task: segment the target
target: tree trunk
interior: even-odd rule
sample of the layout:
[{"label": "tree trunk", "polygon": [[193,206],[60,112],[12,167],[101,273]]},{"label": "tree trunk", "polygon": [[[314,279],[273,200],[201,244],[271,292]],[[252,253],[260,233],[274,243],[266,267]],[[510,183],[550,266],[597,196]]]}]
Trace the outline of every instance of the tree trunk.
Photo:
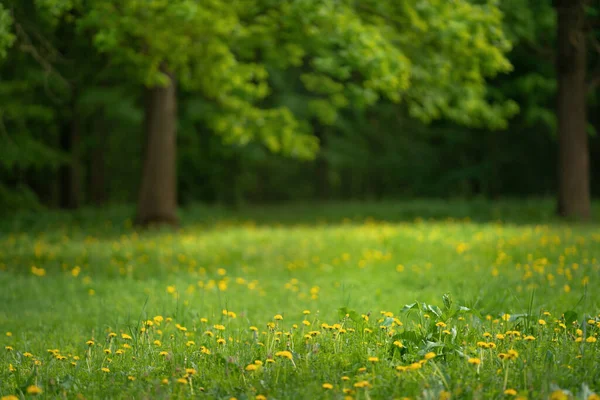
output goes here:
[{"label": "tree trunk", "polygon": [[141,184],[139,194],[136,222],[141,225],[178,225],[178,220],[176,215],[177,203],[176,172],[176,129],[177,117],[176,90],[174,78],[170,74],[168,86],[147,89],[146,96],[144,130],[145,128],[145,140],[144,159]]},{"label": "tree trunk", "polygon": [[104,115],[101,113],[94,118],[92,130],[93,138],[93,146],[90,157],[90,168],[89,185],[90,201],[97,206],[103,205],[107,199],[106,174],[106,167],[105,156],[109,133],[106,128]]},{"label": "tree trunk", "polygon": [[59,192],[59,204],[61,208],[70,209],[77,209],[81,204],[81,169],[79,157],[80,141],[80,135],[78,121],[74,112],[69,121],[64,124],[60,137],[60,142],[61,148],[70,158],[67,164],[60,167],[59,173],[60,177],[59,182],[60,187]]},{"label": "tree trunk", "polygon": [[558,211],[561,216],[582,220],[588,220],[591,216],[590,182],[588,136],[586,130],[587,121],[586,114],[586,48],[584,26],[584,0],[556,0],[556,6],[558,17],[558,48],[556,64],[557,68],[558,90],[557,108],[559,153],[558,172]]},{"label": "tree trunk", "polygon": [[314,180],[315,188],[315,193],[318,199],[323,200],[328,200],[330,196],[329,169],[330,170],[328,161],[324,153],[327,145],[325,128],[318,122],[315,122],[314,128],[315,136],[319,139],[320,147],[319,151],[315,160],[315,182]]}]

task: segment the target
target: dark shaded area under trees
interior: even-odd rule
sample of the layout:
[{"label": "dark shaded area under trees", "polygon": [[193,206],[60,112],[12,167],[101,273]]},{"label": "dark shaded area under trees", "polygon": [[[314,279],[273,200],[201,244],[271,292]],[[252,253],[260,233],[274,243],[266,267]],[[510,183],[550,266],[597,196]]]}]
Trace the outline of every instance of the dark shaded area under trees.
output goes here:
[{"label": "dark shaded area under trees", "polygon": [[0,3],[0,203],[4,212],[42,207],[73,208],[128,202],[138,204],[137,222],[177,224],[176,206],[199,202],[233,205],[294,201],[362,199],[555,196],[559,215],[582,220],[591,218],[590,197],[600,195],[600,151],[600,85],[600,4],[597,0],[461,1],[440,5],[408,1],[402,6],[393,1],[306,2],[254,0],[243,4],[215,1],[201,6],[193,0],[139,2],[135,0],[122,1],[6,0]]}]

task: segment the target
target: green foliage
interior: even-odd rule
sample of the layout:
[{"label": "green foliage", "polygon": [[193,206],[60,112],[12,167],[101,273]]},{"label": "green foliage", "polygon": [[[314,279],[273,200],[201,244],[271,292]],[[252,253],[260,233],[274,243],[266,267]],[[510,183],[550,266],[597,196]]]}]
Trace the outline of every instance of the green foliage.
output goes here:
[{"label": "green foliage", "polygon": [[14,41],[14,35],[11,31],[12,21],[10,14],[6,8],[0,3],[0,60],[4,59],[7,54],[7,49],[10,48]]}]

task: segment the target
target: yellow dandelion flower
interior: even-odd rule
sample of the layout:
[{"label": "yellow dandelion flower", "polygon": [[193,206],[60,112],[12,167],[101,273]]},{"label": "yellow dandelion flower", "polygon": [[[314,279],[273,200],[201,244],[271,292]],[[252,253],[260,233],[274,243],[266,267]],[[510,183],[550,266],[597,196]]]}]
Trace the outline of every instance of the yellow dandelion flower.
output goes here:
[{"label": "yellow dandelion flower", "polygon": [[110,371],[110,369],[106,367],[102,367],[101,370],[102,372],[109,373]]},{"label": "yellow dandelion flower", "polygon": [[19,397],[18,397],[14,395],[9,395],[5,396],[2,396],[0,399],[3,400],[19,400]]},{"label": "yellow dandelion flower", "polygon": [[15,349],[11,346],[5,346],[5,350],[8,351],[12,351]]},{"label": "yellow dandelion flower", "polygon": [[551,393],[549,399],[552,400],[568,400],[569,398],[569,396],[563,391],[559,389]]},{"label": "yellow dandelion flower", "polygon": [[597,341],[596,337],[592,336],[591,336],[586,339],[587,344],[588,343],[595,343]]},{"label": "yellow dandelion flower", "polygon": [[278,314],[274,316],[274,320],[279,321],[279,320],[283,320],[283,316],[279,314]]},{"label": "yellow dandelion flower", "polygon": [[514,396],[518,393],[517,392],[515,389],[506,389],[504,392],[505,395]]},{"label": "yellow dandelion flower", "polygon": [[276,352],[275,355],[277,357],[286,358],[292,360],[293,356],[291,352],[289,351],[278,351],[280,352]]},{"label": "yellow dandelion flower", "polygon": [[105,349],[102,351],[106,354],[110,354],[112,353],[111,349]]},{"label": "yellow dandelion flower", "polygon": [[424,357],[425,360],[430,360],[436,357],[436,353],[432,352],[429,352],[425,354]]},{"label": "yellow dandelion flower", "polygon": [[26,390],[27,394],[36,395],[40,394],[44,391],[41,388],[35,385],[29,385]]},{"label": "yellow dandelion flower", "polygon": [[481,360],[478,358],[469,358],[468,361],[469,364],[477,365],[481,364]]},{"label": "yellow dandelion flower", "polygon": [[546,325],[546,321],[542,319],[539,319],[538,322],[538,324],[543,326]]},{"label": "yellow dandelion flower", "polygon": [[501,340],[502,340],[506,337],[504,336],[506,335],[499,333],[495,335],[496,339]]},{"label": "yellow dandelion flower", "polygon": [[342,376],[341,379],[342,381],[346,381],[350,380],[350,377],[346,376]]},{"label": "yellow dandelion flower", "polygon": [[436,327],[443,328],[445,328],[447,325],[443,322],[439,321],[441,322],[437,322],[436,325]]},{"label": "yellow dandelion flower", "polygon": [[526,341],[534,341],[535,339],[535,337],[530,335],[526,336],[523,339]]},{"label": "yellow dandelion flower", "polygon": [[167,356],[168,354],[168,352],[166,351],[162,351],[158,354],[161,356]]},{"label": "yellow dandelion flower", "polygon": [[323,383],[322,386],[323,389],[329,390],[333,389],[333,385],[329,383]]},{"label": "yellow dandelion flower", "polygon": [[187,378],[179,378],[175,381],[178,383],[183,384],[187,384],[188,382]]},{"label": "yellow dandelion flower", "polygon": [[510,359],[514,359],[518,358],[519,354],[516,350],[510,349],[512,350],[508,350],[508,356]]},{"label": "yellow dandelion flower", "polygon": [[23,352],[23,356],[29,358],[33,357],[33,354],[29,352],[25,352],[24,354]]},{"label": "yellow dandelion flower", "polygon": [[258,365],[254,364],[250,364],[245,367],[246,372],[247,371],[256,371],[259,367]]},{"label": "yellow dandelion flower", "polygon": [[170,384],[169,383],[169,380],[165,378],[161,380],[161,384],[166,385]]},{"label": "yellow dandelion flower", "polygon": [[304,315],[308,315],[312,313],[308,310],[304,310],[303,313]]},{"label": "yellow dandelion flower", "polygon": [[368,381],[364,380],[362,381],[360,381],[354,384],[353,386],[357,388],[366,388],[371,387],[371,385]]},{"label": "yellow dandelion flower", "polygon": [[502,318],[503,321],[509,321],[509,320],[511,316],[510,314],[503,314],[501,318]]},{"label": "yellow dandelion flower", "polygon": [[128,340],[132,340],[132,337],[129,335],[125,333],[122,333],[121,335],[122,339]]},{"label": "yellow dandelion flower", "polygon": [[220,338],[217,340],[217,344],[221,345],[225,345],[226,344],[226,340],[222,338]]},{"label": "yellow dandelion flower", "polygon": [[223,325],[217,324],[213,326],[215,328],[213,329],[220,330],[225,330],[225,326]]},{"label": "yellow dandelion flower", "polygon": [[186,368],[185,370],[188,375],[192,375],[192,376],[196,374],[198,372],[195,369],[191,368]]},{"label": "yellow dandelion flower", "polygon": [[368,361],[372,363],[376,363],[379,362],[379,358],[377,357],[370,357],[369,356]]},{"label": "yellow dandelion flower", "polygon": [[255,400],[267,400],[267,397],[261,394],[260,394],[256,396],[255,395]]}]

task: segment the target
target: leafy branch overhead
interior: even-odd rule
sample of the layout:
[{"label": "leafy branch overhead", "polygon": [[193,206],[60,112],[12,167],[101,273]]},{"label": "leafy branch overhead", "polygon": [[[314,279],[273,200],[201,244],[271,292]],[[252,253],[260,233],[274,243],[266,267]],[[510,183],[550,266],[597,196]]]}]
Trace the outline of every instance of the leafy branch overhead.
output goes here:
[{"label": "leafy branch overhead", "polygon": [[309,95],[307,116],[328,124],[335,123],[339,111],[350,106],[364,108],[373,105],[382,98],[396,102],[405,101],[412,115],[426,121],[444,117],[469,125],[489,125],[500,128],[517,109],[512,102],[492,103],[488,97],[485,79],[511,69],[504,54],[511,48],[501,29],[501,14],[492,2],[477,6],[467,1],[425,3],[424,7],[418,2],[368,2],[276,1],[259,0],[226,2],[215,0],[199,3],[192,0],[117,1],[101,0],[90,5],[81,18],[80,27],[93,32],[95,46],[102,52],[108,53],[115,64],[124,70],[129,78],[148,86],[165,84],[164,67],[173,72],[184,90],[197,92],[213,103],[205,119],[213,130],[232,142],[245,143],[258,138],[272,150],[300,156],[310,156],[316,149],[316,143],[305,124],[298,123],[298,117],[285,107],[263,107],[271,92],[270,71],[293,68]]}]

